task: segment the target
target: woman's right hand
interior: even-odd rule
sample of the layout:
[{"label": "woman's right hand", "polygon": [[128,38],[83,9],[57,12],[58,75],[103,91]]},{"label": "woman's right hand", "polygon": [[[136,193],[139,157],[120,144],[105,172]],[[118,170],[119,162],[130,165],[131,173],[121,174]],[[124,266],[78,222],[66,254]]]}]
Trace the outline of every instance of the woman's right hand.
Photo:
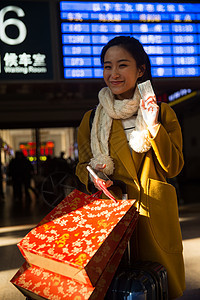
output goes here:
[{"label": "woman's right hand", "polygon": [[[110,179],[106,180],[100,178],[96,179],[93,176],[93,182],[96,189],[101,190],[103,190],[99,187],[101,186],[98,184],[101,180],[101,182],[105,182],[104,185],[105,183],[106,188],[111,186],[113,183]],[[97,164],[95,167],[95,171],[99,172],[103,172],[103,170],[106,166],[106,164]]]}]

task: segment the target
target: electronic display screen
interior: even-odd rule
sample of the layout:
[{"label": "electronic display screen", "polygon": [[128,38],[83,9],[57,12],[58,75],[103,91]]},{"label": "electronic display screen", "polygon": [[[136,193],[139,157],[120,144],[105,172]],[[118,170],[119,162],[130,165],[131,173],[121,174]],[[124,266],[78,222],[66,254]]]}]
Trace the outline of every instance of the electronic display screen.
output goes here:
[{"label": "electronic display screen", "polygon": [[142,43],[151,61],[153,77],[161,78],[180,77],[196,77],[200,76],[200,4],[184,3],[169,3],[157,2],[151,3],[143,2],[139,3],[121,2],[110,2],[60,1],[60,26],[61,34],[63,78],[67,79],[80,78],[101,78],[103,75],[103,71],[100,61],[100,55],[102,47],[112,38],[119,35],[126,35],[135,37]]},{"label": "electronic display screen", "polygon": [[50,18],[50,10],[48,2],[28,1],[1,1],[0,2],[0,79],[7,80],[26,80],[35,79],[39,80],[44,79],[53,79],[52,47],[51,43]]}]

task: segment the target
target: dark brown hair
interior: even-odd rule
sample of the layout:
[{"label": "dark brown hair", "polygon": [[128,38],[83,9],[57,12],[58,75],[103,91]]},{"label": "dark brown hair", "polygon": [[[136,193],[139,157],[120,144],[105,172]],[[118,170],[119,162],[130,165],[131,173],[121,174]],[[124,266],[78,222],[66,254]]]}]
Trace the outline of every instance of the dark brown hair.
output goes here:
[{"label": "dark brown hair", "polygon": [[148,56],[139,40],[135,39],[134,37],[126,36],[117,36],[109,41],[103,48],[101,54],[101,64],[104,65],[104,58],[107,51],[110,47],[115,46],[119,46],[123,48],[130,53],[133,58],[135,59],[137,66],[137,67],[142,69],[142,65],[145,65],[146,67],[145,71],[142,77],[139,78],[138,81],[143,82],[149,79],[152,83],[151,66],[150,61]]}]

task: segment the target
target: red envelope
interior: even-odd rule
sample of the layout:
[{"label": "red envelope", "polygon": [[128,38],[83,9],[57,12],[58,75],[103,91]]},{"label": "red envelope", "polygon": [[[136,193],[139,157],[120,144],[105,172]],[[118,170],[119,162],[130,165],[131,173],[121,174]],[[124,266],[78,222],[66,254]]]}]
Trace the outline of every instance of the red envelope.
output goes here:
[{"label": "red envelope", "polygon": [[110,200],[96,199],[75,189],[71,194],[66,197],[52,212],[45,217],[39,225],[28,233],[20,242],[18,246],[24,256],[29,263],[80,282],[92,286],[96,285],[108,262],[117,248],[125,233],[137,213],[134,206],[135,200],[117,200],[116,203]]}]

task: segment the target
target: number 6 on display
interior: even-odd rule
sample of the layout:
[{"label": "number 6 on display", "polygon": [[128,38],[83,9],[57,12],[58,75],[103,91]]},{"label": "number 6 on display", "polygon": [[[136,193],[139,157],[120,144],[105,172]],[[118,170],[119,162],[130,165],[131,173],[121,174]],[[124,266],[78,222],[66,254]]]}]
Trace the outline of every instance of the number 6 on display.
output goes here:
[{"label": "number 6 on display", "polygon": [[[25,40],[27,34],[27,30],[26,27],[22,21],[14,18],[9,18],[11,19],[4,20],[6,13],[12,11],[16,13],[18,17],[24,17],[25,15],[24,11],[20,8],[16,6],[8,6],[0,10],[0,40],[5,43],[9,45],[17,45],[21,43]],[[15,26],[18,28],[19,33],[17,38],[11,38],[7,36],[6,31],[6,27],[10,25]]]}]

